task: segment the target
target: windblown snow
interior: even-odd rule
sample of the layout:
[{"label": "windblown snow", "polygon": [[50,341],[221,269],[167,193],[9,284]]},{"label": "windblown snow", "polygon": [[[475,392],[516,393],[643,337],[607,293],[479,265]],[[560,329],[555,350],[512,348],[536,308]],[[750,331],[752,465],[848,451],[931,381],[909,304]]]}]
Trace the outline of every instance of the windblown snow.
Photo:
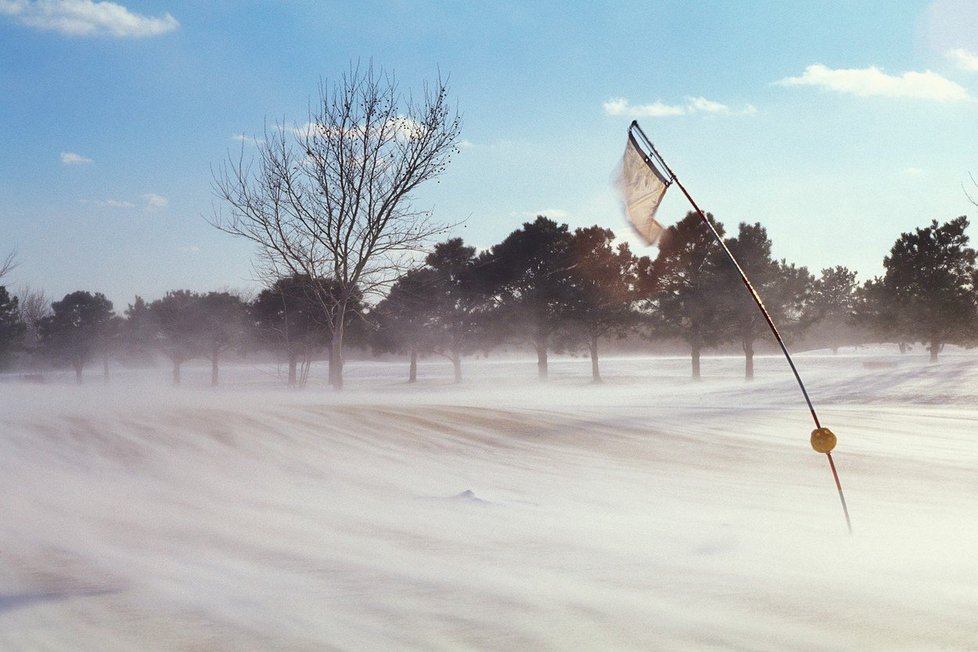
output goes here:
[{"label": "windblown snow", "polygon": [[854,535],[849,537],[827,460],[808,446],[812,419],[781,358],[758,358],[756,381],[743,381],[740,358],[705,358],[702,383],[689,380],[686,358],[617,359],[603,362],[604,384],[591,385],[588,361],[568,359],[552,364],[550,383],[536,382],[534,362],[467,361],[465,384],[453,385],[449,365],[423,364],[419,384],[405,384],[402,364],[351,362],[342,393],[315,386],[296,392],[281,388],[272,368],[240,367],[224,371],[225,388],[205,388],[207,369],[189,370],[181,388],[166,387],[166,370],[117,375],[110,386],[6,382],[0,390],[0,650],[705,650],[873,650],[976,649],[978,637],[978,355],[957,351],[931,366],[925,356],[881,351],[799,355],[796,360],[822,419],[840,438],[834,455],[852,515]]}]

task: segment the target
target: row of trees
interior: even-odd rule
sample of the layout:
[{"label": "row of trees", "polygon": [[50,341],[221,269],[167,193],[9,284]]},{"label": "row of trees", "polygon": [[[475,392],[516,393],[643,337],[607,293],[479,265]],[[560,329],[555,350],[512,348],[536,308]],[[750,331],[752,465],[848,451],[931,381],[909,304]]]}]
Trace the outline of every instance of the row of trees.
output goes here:
[{"label": "row of trees", "polygon": [[640,262],[625,244],[615,245],[612,231],[596,226],[570,231],[569,227],[541,216],[480,255],[457,238],[436,245],[423,267],[398,278],[387,297],[372,312],[372,343],[375,349],[406,353],[411,357],[410,380],[415,379],[417,357],[433,353],[448,357],[453,363],[456,381],[461,379],[461,355],[479,350],[488,350],[503,343],[516,342],[529,346],[536,353],[539,378],[548,376],[548,352],[585,349],[591,352],[593,378],[599,379],[598,344],[601,339],[630,332],[644,323],[639,303]]},{"label": "row of trees", "polygon": [[[273,350],[287,363],[289,385],[305,385],[313,360],[327,351],[333,364],[338,299],[345,303],[342,325],[349,345],[409,356],[409,380],[416,380],[418,359],[438,354],[452,361],[456,382],[462,379],[462,356],[520,342],[535,351],[540,379],[547,378],[549,352],[585,351],[590,355],[593,380],[600,381],[599,343],[631,335],[684,341],[690,353],[693,378],[699,378],[701,352],[732,342],[739,345],[745,356],[745,376],[752,379],[755,344],[770,337],[767,326],[699,216],[692,213],[668,229],[656,257],[637,257],[608,230],[597,226],[573,230],[541,215],[481,254],[456,237],[437,244],[421,266],[398,277],[384,298],[372,306],[336,281],[299,274],[278,278],[249,302],[230,292],[173,291],[150,303],[137,296],[121,316],[114,314],[112,303],[99,293],[76,291],[48,305],[42,293],[28,290],[14,298],[0,285],[0,358],[8,361],[19,352],[35,362],[41,358],[73,368],[80,382],[85,365],[100,358],[107,376],[110,355],[146,360],[157,353],[170,360],[174,384],[179,384],[182,364],[193,359],[210,360],[212,385],[219,382],[219,360],[230,351]],[[807,345],[834,348],[870,341],[894,342],[902,347],[923,341],[934,361],[946,343],[970,346],[978,341],[975,251],[968,246],[967,219],[960,217],[940,226],[937,222],[901,235],[884,261],[885,274],[858,285],[855,273],[843,267],[824,269],[816,279],[803,267],[772,258],[772,242],[761,224],[740,224],[736,235],[724,240],[753,282],[782,333],[792,339],[805,335]],[[724,226],[708,216],[722,235]]]},{"label": "row of trees", "polygon": [[[423,267],[400,278],[375,311],[375,346],[411,356],[411,379],[415,378],[417,356],[434,352],[451,358],[460,379],[459,355],[506,341],[521,340],[536,350],[540,378],[547,377],[547,353],[553,350],[588,350],[595,382],[599,380],[598,343],[603,340],[637,331],[650,338],[681,339],[690,348],[692,377],[699,378],[701,352],[733,341],[745,355],[745,378],[753,378],[755,343],[772,338],[766,322],[744,290],[739,276],[697,214],[691,213],[668,229],[655,258],[634,256],[624,244],[615,246],[613,232],[597,226],[574,230],[541,216],[480,255],[456,239],[437,245]],[[934,361],[946,342],[970,346],[978,339],[975,285],[975,255],[964,232],[969,222],[963,217],[902,234],[884,261],[886,273],[859,286],[854,272],[840,266],[824,269],[817,279],[802,267],[772,257],[772,243],[763,225],[740,223],[737,234],[724,240],[750,278],[783,335],[796,339],[803,335],[810,346],[831,347],[873,341],[896,342],[903,349],[912,342],[925,342]],[[724,226],[708,215],[721,236]]]}]

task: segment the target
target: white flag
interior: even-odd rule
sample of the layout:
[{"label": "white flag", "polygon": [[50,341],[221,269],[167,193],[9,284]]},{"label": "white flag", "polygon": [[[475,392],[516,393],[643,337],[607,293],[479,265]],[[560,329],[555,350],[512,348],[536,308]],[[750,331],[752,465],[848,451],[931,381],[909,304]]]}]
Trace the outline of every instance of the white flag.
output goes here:
[{"label": "white flag", "polygon": [[[622,160],[621,171],[618,182],[626,214],[630,223],[642,239],[649,245],[656,244],[664,229],[655,219],[655,215],[661,201],[671,181],[659,169],[649,154],[643,153],[630,127],[628,141]],[[637,123],[631,125],[637,128]]]}]

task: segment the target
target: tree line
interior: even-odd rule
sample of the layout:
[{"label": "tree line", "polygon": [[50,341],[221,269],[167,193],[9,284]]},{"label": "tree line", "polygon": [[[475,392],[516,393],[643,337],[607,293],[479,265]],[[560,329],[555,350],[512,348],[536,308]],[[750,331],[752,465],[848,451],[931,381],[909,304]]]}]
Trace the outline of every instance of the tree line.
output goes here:
[{"label": "tree line", "polygon": [[[176,289],[149,303],[137,295],[120,316],[102,293],[78,290],[50,303],[41,291],[25,289],[16,296],[0,285],[0,364],[34,375],[52,367],[72,368],[79,383],[88,364],[100,361],[107,379],[112,356],[137,365],[161,356],[170,363],[172,383],[179,384],[182,364],[194,359],[210,360],[212,385],[219,384],[220,361],[230,353],[270,352],[287,365],[287,384],[302,387],[308,380],[312,363],[321,357],[336,365],[335,329],[343,328],[346,347],[408,357],[408,381],[416,381],[419,358],[437,355],[451,361],[456,382],[463,379],[463,357],[517,344],[535,352],[539,379],[548,378],[548,356],[555,352],[582,352],[590,357],[592,380],[600,381],[600,346],[616,338],[681,341],[689,352],[692,378],[699,378],[702,352],[733,343],[743,351],[745,378],[753,378],[755,345],[771,339],[767,326],[698,214],[690,213],[668,229],[655,256],[637,256],[608,229],[598,226],[574,229],[541,215],[482,252],[454,237],[434,245],[422,264],[397,277],[381,300],[369,303],[361,290],[334,279],[294,273],[277,278],[250,300],[228,291],[199,292]],[[921,342],[935,361],[946,343],[970,347],[978,342],[978,271],[964,216],[901,233],[883,262],[884,274],[858,284],[855,272],[841,266],[823,269],[817,279],[806,269],[773,257],[771,240],[761,223],[741,223],[729,238],[723,225],[707,214],[757,289],[783,336],[810,347],[829,348],[872,342],[890,342],[902,349]]]}]

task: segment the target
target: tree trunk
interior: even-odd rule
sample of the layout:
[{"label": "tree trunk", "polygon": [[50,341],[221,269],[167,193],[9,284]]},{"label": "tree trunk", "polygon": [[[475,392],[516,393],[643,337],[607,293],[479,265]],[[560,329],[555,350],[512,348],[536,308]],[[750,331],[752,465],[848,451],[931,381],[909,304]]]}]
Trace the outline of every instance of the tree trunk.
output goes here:
[{"label": "tree trunk", "polygon": [[542,381],[548,380],[548,348],[546,338],[542,339],[538,339],[535,343],[535,346],[537,354],[538,378]]},{"label": "tree trunk", "polygon": [[297,384],[297,360],[298,356],[297,353],[291,351],[287,354],[288,358],[288,379],[287,383],[288,387],[295,387]]},{"label": "tree trunk", "polygon": [[212,363],[211,376],[211,387],[217,387],[219,383],[219,371],[218,362],[219,354],[217,350],[213,350],[211,358]]},{"label": "tree trunk", "polygon": [[749,381],[754,379],[754,357],[753,340],[746,338],[742,341],[742,347],[745,354],[745,380]]},{"label": "tree trunk", "polygon": [[936,338],[932,338],[930,345],[928,348],[930,355],[929,361],[932,363],[936,363],[938,360],[938,353],[942,350],[943,346]]},{"label": "tree trunk", "polygon": [[453,365],[454,379],[455,383],[462,383],[462,377],[461,358],[460,351],[456,349],[451,352],[451,360]]},{"label": "tree trunk", "polygon": [[103,355],[103,380],[105,385],[110,384],[109,359],[108,353]]},{"label": "tree trunk", "polygon": [[75,372],[76,384],[83,384],[83,369],[84,365],[80,362],[76,362],[72,365]]},{"label": "tree trunk", "polygon": [[173,361],[172,378],[172,383],[175,387],[180,385],[180,369],[181,363],[177,361]]},{"label": "tree trunk", "polygon": [[409,383],[415,383],[417,380],[418,353],[416,348],[412,347],[410,351]]},{"label": "tree trunk", "polygon": [[701,353],[701,347],[697,344],[691,344],[691,355],[692,379],[698,381],[701,379],[700,359]]},{"label": "tree trunk", "polygon": [[302,359],[299,365],[298,382],[298,387],[305,387],[307,383],[310,372],[313,359],[313,353],[310,351],[305,351],[303,355]]},{"label": "tree trunk", "polygon": [[329,384],[335,389],[340,390],[343,386],[343,360],[342,351],[344,330],[343,325],[345,318],[345,308],[341,306],[337,308],[337,316],[332,334],[329,361]]},{"label": "tree trunk", "polygon": [[598,338],[596,335],[592,335],[590,339],[589,345],[592,373],[592,381],[595,383],[601,383],[602,381],[599,370],[598,355]]}]

